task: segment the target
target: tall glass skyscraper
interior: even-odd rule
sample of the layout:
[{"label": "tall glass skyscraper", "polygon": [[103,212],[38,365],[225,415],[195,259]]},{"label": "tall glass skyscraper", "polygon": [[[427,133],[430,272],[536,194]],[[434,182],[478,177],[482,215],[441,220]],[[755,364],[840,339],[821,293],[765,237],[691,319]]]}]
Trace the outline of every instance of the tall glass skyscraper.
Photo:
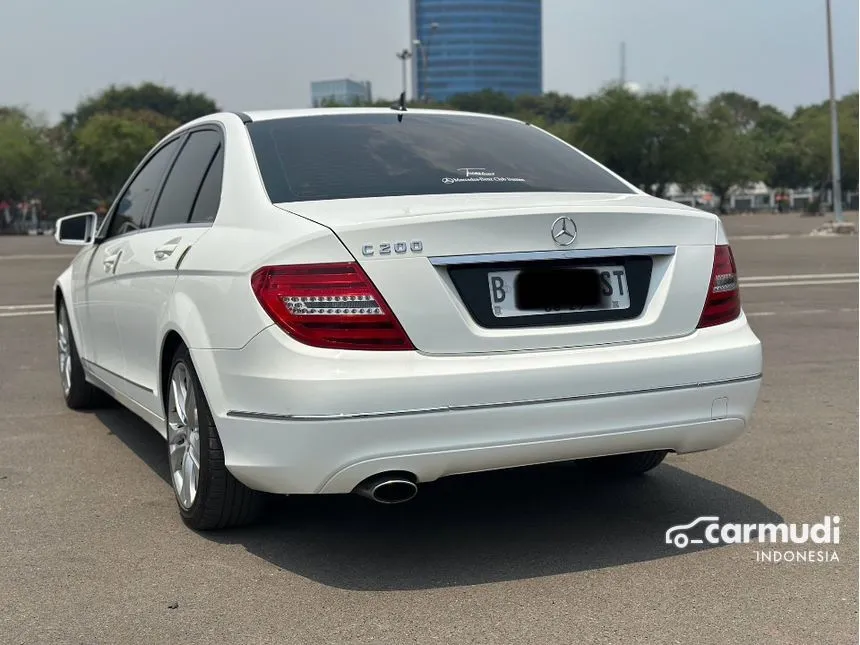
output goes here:
[{"label": "tall glass skyscraper", "polygon": [[536,95],[542,93],[542,45],[541,0],[411,0],[411,22],[414,53],[412,61],[416,97],[441,102],[456,94],[492,89],[513,97],[524,94]]}]

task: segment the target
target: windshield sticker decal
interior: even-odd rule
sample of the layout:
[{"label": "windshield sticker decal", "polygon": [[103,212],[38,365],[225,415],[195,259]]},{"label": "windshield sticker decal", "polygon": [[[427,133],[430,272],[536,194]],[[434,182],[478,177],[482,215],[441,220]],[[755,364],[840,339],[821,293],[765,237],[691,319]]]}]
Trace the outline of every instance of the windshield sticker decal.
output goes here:
[{"label": "windshield sticker decal", "polygon": [[442,178],[442,182],[446,184],[451,184],[465,182],[525,182],[524,178],[497,176],[496,173],[485,168],[458,168],[457,172],[461,175],[456,177],[448,176]]}]

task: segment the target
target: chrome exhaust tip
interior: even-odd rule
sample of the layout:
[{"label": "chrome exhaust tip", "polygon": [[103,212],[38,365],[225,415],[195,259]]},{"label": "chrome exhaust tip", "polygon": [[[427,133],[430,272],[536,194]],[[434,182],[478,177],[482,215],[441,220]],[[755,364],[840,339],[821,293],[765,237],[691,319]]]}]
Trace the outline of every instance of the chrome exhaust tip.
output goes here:
[{"label": "chrome exhaust tip", "polygon": [[417,495],[417,484],[408,474],[385,473],[373,476],[365,480],[356,487],[355,493],[382,504],[394,504],[408,502]]}]

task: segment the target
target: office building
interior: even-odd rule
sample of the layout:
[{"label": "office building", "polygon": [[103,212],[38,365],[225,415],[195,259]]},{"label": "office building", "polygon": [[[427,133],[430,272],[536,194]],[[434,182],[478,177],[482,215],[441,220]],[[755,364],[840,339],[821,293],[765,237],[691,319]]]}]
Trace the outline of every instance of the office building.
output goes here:
[{"label": "office building", "polygon": [[355,81],[348,79],[341,79],[337,80],[311,82],[311,98],[313,107],[318,107],[324,102],[331,102],[348,106],[358,103],[368,103],[372,101],[371,85],[370,81]]},{"label": "office building", "polygon": [[476,92],[486,89],[498,91],[512,97],[525,94],[534,95],[542,93],[542,13],[541,0],[411,0],[410,16],[414,54],[412,59],[415,94],[418,99],[424,98],[442,103],[454,94]]}]

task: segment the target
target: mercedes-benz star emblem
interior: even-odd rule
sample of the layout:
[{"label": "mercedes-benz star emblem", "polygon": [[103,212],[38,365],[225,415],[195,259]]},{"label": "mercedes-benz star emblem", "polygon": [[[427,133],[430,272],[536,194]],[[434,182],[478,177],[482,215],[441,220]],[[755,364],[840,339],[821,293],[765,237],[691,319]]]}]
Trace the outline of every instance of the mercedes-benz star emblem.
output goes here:
[{"label": "mercedes-benz star emblem", "polygon": [[575,224],[571,218],[566,216],[562,216],[555,220],[551,228],[551,234],[554,241],[561,246],[567,246],[573,243],[577,235],[577,229]]}]

